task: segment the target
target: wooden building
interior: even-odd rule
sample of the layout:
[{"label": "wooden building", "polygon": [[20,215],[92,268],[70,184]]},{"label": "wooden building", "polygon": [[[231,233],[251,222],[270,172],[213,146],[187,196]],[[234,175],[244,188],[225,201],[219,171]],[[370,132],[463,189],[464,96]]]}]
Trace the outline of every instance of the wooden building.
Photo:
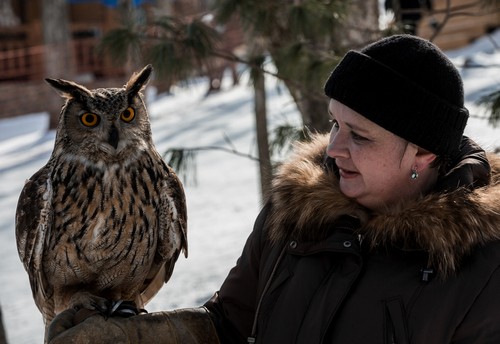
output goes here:
[{"label": "wooden building", "polygon": [[[29,1],[12,1],[13,13],[17,16],[19,25],[0,27],[0,81],[17,80],[35,80],[45,77],[43,60],[47,54],[47,48],[44,44],[42,29],[42,0],[31,0]],[[71,42],[70,46],[72,59],[71,64],[77,69],[73,72],[77,75],[89,73],[96,77],[108,77],[123,74],[122,68],[117,67],[104,57],[97,54],[95,48],[100,38],[109,30],[117,26],[119,22],[119,14],[116,8],[106,5],[105,1],[83,1],[73,0],[68,3]]]},{"label": "wooden building", "polygon": [[[500,5],[496,1],[497,5],[484,6],[483,2],[474,0],[451,0],[449,8],[447,0],[432,0],[432,11],[425,13],[419,23],[416,34],[424,38],[430,39],[443,50],[450,50],[459,48],[471,43],[478,38],[495,29],[500,27]],[[440,25],[444,26],[440,29]]]}]

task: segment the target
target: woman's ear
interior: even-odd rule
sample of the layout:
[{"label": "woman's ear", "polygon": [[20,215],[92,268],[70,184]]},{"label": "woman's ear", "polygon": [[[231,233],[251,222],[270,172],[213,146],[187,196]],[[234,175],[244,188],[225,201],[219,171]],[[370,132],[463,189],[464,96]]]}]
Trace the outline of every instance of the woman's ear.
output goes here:
[{"label": "woman's ear", "polygon": [[415,162],[418,167],[419,170],[422,170],[426,168],[430,165],[431,165],[433,161],[435,161],[437,157],[436,154],[430,152],[422,148],[418,147],[417,153],[415,157]]}]

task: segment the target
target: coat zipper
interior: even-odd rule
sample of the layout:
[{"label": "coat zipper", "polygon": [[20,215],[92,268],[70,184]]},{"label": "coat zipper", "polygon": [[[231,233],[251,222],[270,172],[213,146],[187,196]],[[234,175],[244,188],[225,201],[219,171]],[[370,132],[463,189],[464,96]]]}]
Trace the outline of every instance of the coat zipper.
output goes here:
[{"label": "coat zipper", "polygon": [[278,266],[282,259],[286,251],[287,245],[284,245],[283,249],[281,250],[280,254],[277,259],[270,276],[267,281],[259,300],[255,314],[253,323],[251,335],[247,339],[247,344],[252,344],[256,342],[257,322],[262,302],[265,295],[270,287],[272,281],[277,271]]}]

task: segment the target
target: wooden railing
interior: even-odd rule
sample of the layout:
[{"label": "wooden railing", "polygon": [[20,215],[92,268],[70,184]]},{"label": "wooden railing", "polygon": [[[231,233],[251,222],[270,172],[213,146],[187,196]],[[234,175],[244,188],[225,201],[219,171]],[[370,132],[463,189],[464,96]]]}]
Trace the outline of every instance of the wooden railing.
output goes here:
[{"label": "wooden railing", "polygon": [[[50,48],[39,44],[33,44],[33,27],[20,26],[14,29],[0,30],[0,81],[25,80],[34,80],[45,77],[45,72],[44,62],[46,58],[50,58]],[[115,76],[121,73],[121,69],[114,66],[110,66],[102,56],[97,55],[96,48],[99,37],[87,37],[74,38],[69,45],[71,60],[70,62],[77,74],[87,73],[96,76]]]},{"label": "wooden railing", "polygon": [[0,81],[11,80],[32,80],[40,77],[43,73],[43,60],[44,50],[43,46],[35,46],[33,47],[27,47],[0,51]]}]

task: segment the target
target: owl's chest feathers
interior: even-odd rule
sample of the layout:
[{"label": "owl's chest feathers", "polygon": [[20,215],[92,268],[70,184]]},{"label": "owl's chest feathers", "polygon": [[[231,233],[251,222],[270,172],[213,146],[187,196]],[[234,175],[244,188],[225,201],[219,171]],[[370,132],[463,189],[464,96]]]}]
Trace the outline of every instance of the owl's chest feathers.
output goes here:
[{"label": "owl's chest feathers", "polygon": [[71,261],[70,265],[78,271],[80,264],[87,269],[93,269],[97,272],[119,264],[123,265],[123,269],[133,269],[137,264],[151,265],[158,239],[159,222],[157,210],[162,204],[160,193],[161,186],[164,182],[165,172],[161,163],[155,163],[151,157],[145,155],[143,163],[114,164],[109,166],[101,166],[76,162],[57,165],[52,172],[52,184],[54,192],[53,204],[55,217],[49,248],[59,245],[65,245],[65,256],[56,258]]}]

